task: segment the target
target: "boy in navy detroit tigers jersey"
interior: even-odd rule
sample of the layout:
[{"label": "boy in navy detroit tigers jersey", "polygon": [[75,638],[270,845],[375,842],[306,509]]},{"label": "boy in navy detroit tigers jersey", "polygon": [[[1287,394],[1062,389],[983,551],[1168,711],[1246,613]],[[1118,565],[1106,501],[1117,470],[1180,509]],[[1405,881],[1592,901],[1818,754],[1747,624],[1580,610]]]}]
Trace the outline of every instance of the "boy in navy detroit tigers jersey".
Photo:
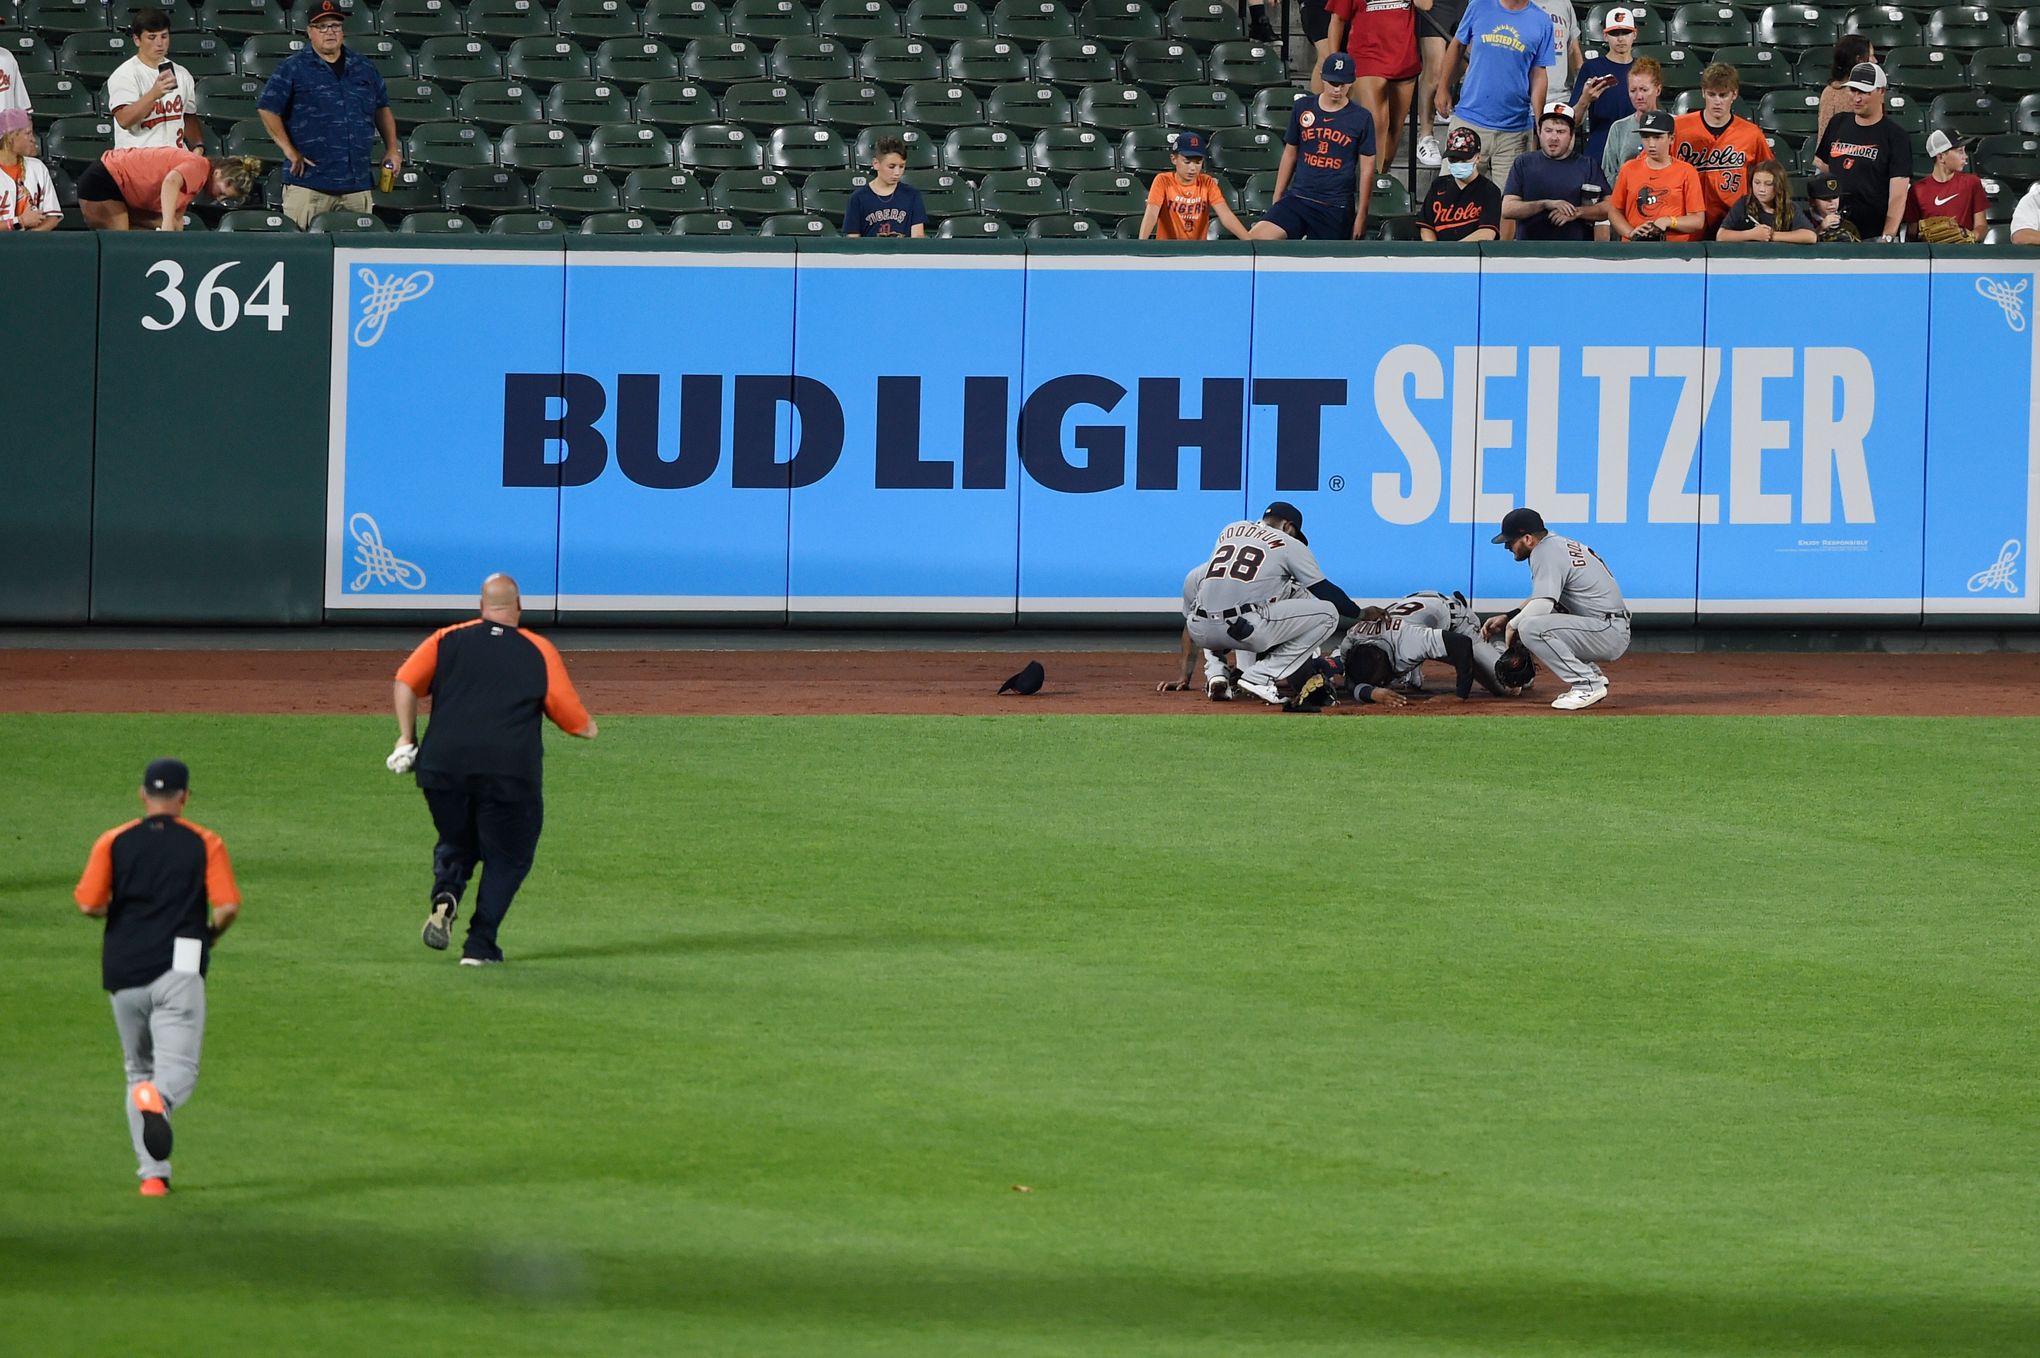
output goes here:
[{"label": "boy in navy detroit tigers jersey", "polygon": [[905,143],[898,137],[884,137],[876,145],[870,182],[856,189],[846,206],[842,232],[850,237],[904,238],[925,236],[926,213],[922,197],[916,189],[901,181],[905,166]]},{"label": "boy in navy detroit tigers jersey", "polygon": [[1359,239],[1364,233],[1374,179],[1376,144],[1372,114],[1349,99],[1356,67],[1350,54],[1335,51],[1322,64],[1323,93],[1295,100],[1285,138],[1285,148],[1277,176],[1275,202],[1250,234],[1250,239]]}]

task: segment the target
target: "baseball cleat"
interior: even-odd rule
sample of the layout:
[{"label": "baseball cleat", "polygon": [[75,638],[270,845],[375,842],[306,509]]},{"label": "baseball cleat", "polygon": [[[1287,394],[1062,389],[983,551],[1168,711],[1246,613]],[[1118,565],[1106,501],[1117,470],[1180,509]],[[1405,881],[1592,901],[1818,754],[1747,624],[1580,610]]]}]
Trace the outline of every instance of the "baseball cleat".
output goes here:
[{"label": "baseball cleat", "polygon": [[139,1192],[141,1196],[150,1197],[168,1196],[171,1190],[169,1180],[159,1177],[150,1177],[142,1180],[140,1184]]},{"label": "baseball cleat", "polygon": [[1558,710],[1573,711],[1584,709],[1600,702],[1608,695],[1609,690],[1607,684],[1575,686],[1551,702],[1551,707]]},{"label": "baseball cleat", "polygon": [[143,1081],[132,1087],[131,1098],[134,1106],[141,1115],[143,1145],[148,1154],[157,1161],[168,1161],[172,1152],[173,1138],[166,1104],[157,1088],[150,1081]]},{"label": "baseball cleat", "polygon": [[1222,702],[1231,701],[1234,696],[1231,682],[1225,677],[1215,677],[1208,681],[1206,690],[1208,699],[1214,702]]},{"label": "baseball cleat", "polygon": [[469,955],[465,955],[460,958],[459,965],[465,967],[477,967],[502,964],[505,960],[502,956],[488,957],[481,957]]},{"label": "baseball cleat", "polygon": [[432,898],[432,910],[422,929],[422,941],[429,948],[442,951],[449,947],[451,926],[458,917],[458,901],[451,893],[442,891],[434,894]]},{"label": "baseball cleat", "polygon": [[1234,684],[1237,688],[1271,705],[1280,706],[1285,702],[1285,698],[1272,683],[1241,678]]}]

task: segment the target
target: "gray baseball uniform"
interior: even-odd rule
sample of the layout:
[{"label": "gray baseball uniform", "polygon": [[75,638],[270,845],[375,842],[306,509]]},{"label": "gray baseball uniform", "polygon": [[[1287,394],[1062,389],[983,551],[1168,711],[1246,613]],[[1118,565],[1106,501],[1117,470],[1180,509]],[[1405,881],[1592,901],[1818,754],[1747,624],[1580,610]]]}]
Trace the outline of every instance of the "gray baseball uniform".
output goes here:
[{"label": "gray baseball uniform", "polygon": [[1350,668],[1350,653],[1361,646],[1374,646],[1388,655],[1393,668],[1392,687],[1420,691],[1424,688],[1423,661],[1449,659],[1443,638],[1447,631],[1458,632],[1472,639],[1476,669],[1483,685],[1492,691],[1500,688],[1494,672],[1501,650],[1479,636],[1479,617],[1463,596],[1421,590],[1386,605],[1382,619],[1356,623],[1339,648]]},{"label": "gray baseball uniform", "polygon": [[1552,600],[1559,611],[1516,621],[1516,634],[1533,656],[1560,679],[1571,685],[1605,685],[1606,679],[1596,662],[1621,658],[1631,641],[1631,618],[1621,591],[1605,563],[1590,548],[1573,539],[1549,533],[1536,544],[1528,559],[1532,577],[1531,597]]},{"label": "gray baseball uniform", "polygon": [[1186,581],[1186,625],[1194,643],[1210,652],[1232,649],[1242,658],[1251,653],[1253,660],[1241,667],[1241,681],[1271,685],[1287,677],[1315,652],[1337,627],[1338,609],[1308,592],[1326,578],[1309,548],[1295,537],[1256,520],[1233,522],[1222,531],[1207,562]]}]

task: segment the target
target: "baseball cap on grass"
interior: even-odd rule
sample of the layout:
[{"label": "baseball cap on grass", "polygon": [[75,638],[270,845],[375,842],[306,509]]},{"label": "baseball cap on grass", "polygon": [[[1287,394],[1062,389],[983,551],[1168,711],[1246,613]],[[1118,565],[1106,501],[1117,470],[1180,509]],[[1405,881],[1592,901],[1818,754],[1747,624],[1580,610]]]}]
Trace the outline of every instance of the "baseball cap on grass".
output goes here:
[{"label": "baseball cap on grass", "polygon": [[1478,132],[1469,127],[1462,126],[1451,131],[1446,140],[1443,153],[1446,161],[1466,161],[1478,157],[1482,149],[1482,141]]},{"label": "baseball cap on grass", "polygon": [[157,796],[169,796],[189,789],[189,768],[183,761],[173,758],[160,758],[150,762],[144,771],[143,788],[147,793]]},{"label": "baseball cap on grass", "polygon": [[1675,124],[1673,116],[1660,108],[1639,115],[1637,127],[1640,135],[1670,135],[1674,132]]},{"label": "baseball cap on grass", "polygon": [[1185,131],[1176,135],[1172,147],[1174,154],[1188,158],[1203,159],[1207,154],[1205,140],[1201,134],[1193,131]]},{"label": "baseball cap on grass", "polygon": [[1886,75],[1882,67],[1872,62],[1860,62],[1853,67],[1845,84],[1848,89],[1860,92],[1874,92],[1884,90],[1887,86]]},{"label": "baseball cap on grass", "polygon": [[1936,156],[1950,151],[1964,148],[1966,143],[1960,136],[1943,129],[1937,129],[1928,136],[1926,143],[1926,150],[1929,156]]},{"label": "baseball cap on grass", "polygon": [[1813,177],[1807,184],[1807,193],[1810,201],[1834,200],[1841,198],[1841,189],[1837,178],[1831,174]]},{"label": "baseball cap on grass", "polygon": [[1546,526],[1539,511],[1525,507],[1519,507],[1508,512],[1501,522],[1500,531],[1491,541],[1496,544],[1505,544],[1524,534],[1546,531]]},{"label": "baseball cap on grass", "polygon": [[1326,85],[1349,85],[1356,79],[1356,68],[1353,58],[1346,52],[1335,52],[1326,57],[1321,67],[1321,78]]},{"label": "baseball cap on grass", "polygon": [[1635,33],[1636,29],[1636,17],[1633,9],[1617,7],[1608,11],[1604,19],[1603,34]]}]

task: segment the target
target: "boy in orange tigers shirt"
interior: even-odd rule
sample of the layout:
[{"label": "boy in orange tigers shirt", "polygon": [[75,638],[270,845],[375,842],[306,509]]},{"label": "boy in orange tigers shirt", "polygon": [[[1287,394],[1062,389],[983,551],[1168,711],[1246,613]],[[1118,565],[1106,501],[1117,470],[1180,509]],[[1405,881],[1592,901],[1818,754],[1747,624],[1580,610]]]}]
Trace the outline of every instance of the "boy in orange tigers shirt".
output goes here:
[{"label": "boy in orange tigers shirt", "polygon": [[1174,171],[1158,175],[1151,185],[1139,233],[1140,240],[1204,241],[1213,215],[1236,238],[1245,239],[1249,233],[1229,207],[1215,178],[1203,172],[1206,152],[1204,138],[1197,132],[1182,132],[1175,137],[1171,158]]}]

